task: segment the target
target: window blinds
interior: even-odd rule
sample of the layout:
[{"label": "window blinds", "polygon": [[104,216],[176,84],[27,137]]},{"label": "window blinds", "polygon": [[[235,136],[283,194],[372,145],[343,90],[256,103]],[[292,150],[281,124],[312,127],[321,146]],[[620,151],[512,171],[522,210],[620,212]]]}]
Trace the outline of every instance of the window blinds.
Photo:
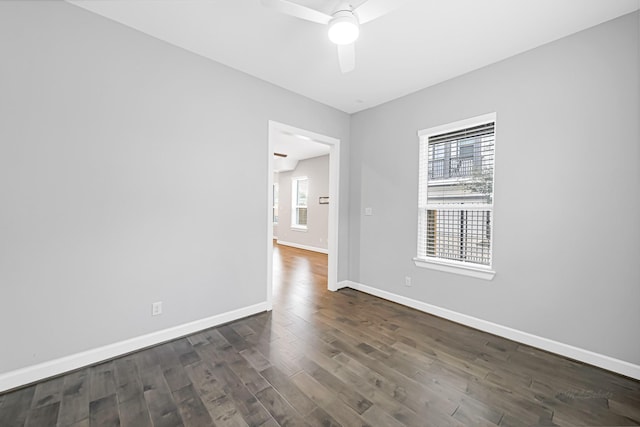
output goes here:
[{"label": "window blinds", "polygon": [[418,258],[436,258],[485,265],[491,265],[491,236],[493,201],[493,184],[495,129],[494,121],[425,136],[420,141],[419,176],[419,189]]}]

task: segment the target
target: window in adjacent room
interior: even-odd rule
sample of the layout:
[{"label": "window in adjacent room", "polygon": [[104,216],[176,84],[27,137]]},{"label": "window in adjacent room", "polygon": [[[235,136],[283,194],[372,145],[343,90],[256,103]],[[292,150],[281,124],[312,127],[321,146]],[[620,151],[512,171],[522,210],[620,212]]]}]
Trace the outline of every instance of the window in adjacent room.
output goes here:
[{"label": "window in adjacent room", "polygon": [[278,203],[279,195],[279,184],[274,182],[272,190],[273,194],[273,204],[272,208],[273,212],[273,222],[274,224],[278,224]]},{"label": "window in adjacent room", "polygon": [[416,264],[423,267],[458,273],[489,279],[495,274],[492,269],[493,188],[494,181],[495,113],[420,131],[419,182],[418,242]]},{"label": "window in adjacent room", "polygon": [[292,192],[292,228],[305,229],[307,228],[308,198],[308,177],[298,177],[293,179]]}]

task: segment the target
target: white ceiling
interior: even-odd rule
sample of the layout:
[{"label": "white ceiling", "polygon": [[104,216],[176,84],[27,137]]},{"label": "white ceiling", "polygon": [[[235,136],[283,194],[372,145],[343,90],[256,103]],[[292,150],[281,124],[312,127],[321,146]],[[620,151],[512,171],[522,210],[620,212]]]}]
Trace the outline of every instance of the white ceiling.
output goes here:
[{"label": "white ceiling", "polygon": [[329,145],[316,141],[306,136],[284,132],[280,131],[274,139],[273,143],[274,153],[286,154],[287,158],[274,157],[274,172],[282,172],[295,169],[297,161],[329,154],[330,150]]},{"label": "white ceiling", "polygon": [[[344,75],[340,73],[335,46],[328,40],[324,26],[287,16],[262,6],[260,0],[147,0],[125,1],[101,0],[69,0],[69,2],[186,49],[348,113],[360,111],[490,64],[638,9],[640,0],[405,0],[395,11],[361,26],[361,36],[356,43],[356,70]],[[339,0],[294,0],[330,14]]]}]

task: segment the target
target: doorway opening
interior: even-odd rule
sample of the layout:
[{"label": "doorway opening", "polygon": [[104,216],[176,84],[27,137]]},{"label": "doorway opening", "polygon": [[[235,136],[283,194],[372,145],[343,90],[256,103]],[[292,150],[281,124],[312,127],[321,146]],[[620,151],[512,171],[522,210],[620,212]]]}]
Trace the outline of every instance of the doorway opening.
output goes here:
[{"label": "doorway opening", "polygon": [[[274,178],[274,150],[279,140],[285,137],[295,137],[300,144],[312,142],[329,148],[329,189],[328,200],[324,197],[323,203],[328,202],[327,265],[327,288],[331,291],[337,291],[338,228],[339,208],[339,190],[340,140],[335,138],[269,120],[268,147],[268,168],[267,191],[268,196],[267,215],[267,302],[267,310],[273,310],[273,221],[274,214],[273,203],[274,194],[273,190]],[[281,215],[281,221],[289,221],[284,219]]]}]

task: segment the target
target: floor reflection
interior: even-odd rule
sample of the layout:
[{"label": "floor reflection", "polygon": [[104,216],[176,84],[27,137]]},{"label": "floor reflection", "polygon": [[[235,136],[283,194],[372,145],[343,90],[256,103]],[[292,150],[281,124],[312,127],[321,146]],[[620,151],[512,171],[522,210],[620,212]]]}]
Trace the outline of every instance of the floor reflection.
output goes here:
[{"label": "floor reflection", "polygon": [[327,255],[282,245],[278,245],[274,240],[273,263],[273,304],[275,313],[281,310],[290,310],[297,315],[305,319],[319,308],[321,295],[327,292]]}]

